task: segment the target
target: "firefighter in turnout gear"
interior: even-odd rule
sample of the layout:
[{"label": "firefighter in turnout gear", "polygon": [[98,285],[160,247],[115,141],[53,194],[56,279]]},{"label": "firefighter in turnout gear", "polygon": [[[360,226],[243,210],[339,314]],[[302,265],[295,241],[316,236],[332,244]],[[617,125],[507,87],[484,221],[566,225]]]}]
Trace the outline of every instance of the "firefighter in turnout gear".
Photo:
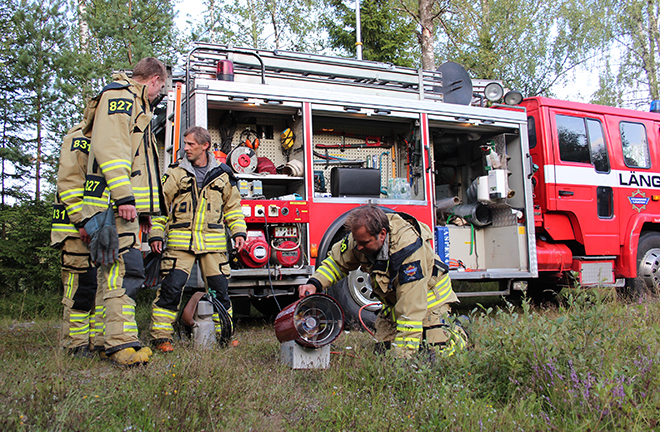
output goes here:
[{"label": "firefighter in turnout gear", "polygon": [[[229,166],[219,163],[210,151],[211,137],[207,130],[201,127],[192,127],[184,132],[185,156],[171,166],[164,176],[162,185],[165,203],[169,217],[161,216],[154,219],[149,241],[153,252],[161,253],[163,249],[163,240],[168,239],[161,263],[161,273],[164,278],[153,305],[151,332],[152,342],[158,351],[172,352],[173,325],[178,312],[185,284],[196,259],[210,292],[214,292],[231,317],[232,308],[228,293],[228,278],[230,271],[227,251],[229,243],[226,237],[225,227],[229,229],[238,251],[243,249],[246,236],[246,225],[242,211],[239,191],[236,186],[236,180]],[[221,332],[219,315],[214,313],[217,334]]]},{"label": "firefighter in turnout gear", "polygon": [[[155,58],[145,58],[136,64],[131,78],[122,73],[113,75],[113,80],[87,107],[89,121],[84,129],[85,134],[91,138],[91,147],[84,192],[83,219],[89,223],[99,214],[111,208],[114,214],[118,243],[118,258],[100,266],[98,270],[98,287],[101,292],[105,309],[105,351],[112,361],[121,365],[147,363],[152,352],[148,347],[141,348],[135,316],[135,297],[145,278],[142,256],[140,250],[140,228],[147,232],[151,227],[150,215],[160,215],[160,188],[157,147],[150,125],[153,113],[153,105],[165,85],[167,74],[164,64]],[[94,236],[89,246],[94,249]]]},{"label": "firefighter in turnout gear", "polygon": [[351,231],[342,240],[333,245],[329,253],[307,283],[299,287],[300,297],[324,290],[346,277],[349,272],[360,268],[371,275],[374,292],[383,303],[383,308],[377,318],[375,338],[386,346],[391,346],[398,357],[409,358],[422,347],[434,346],[449,354],[465,346],[467,337],[463,329],[449,321],[450,305],[459,301],[452,289],[447,267],[435,253],[431,245],[432,233],[427,225],[396,213],[387,214],[377,206],[363,205],[350,212],[346,220],[346,227]]},{"label": "firefighter in turnout gear", "polygon": [[97,288],[96,268],[92,266],[89,249],[86,242],[88,236],[83,228],[77,228],[82,220],[83,189],[87,166],[90,140],[83,135],[82,131],[85,120],[72,128],[65,137],[61,148],[57,187],[57,201],[54,205],[51,238],[52,245],[61,249],[61,272],[64,290],[62,302],[64,306],[61,339],[61,347],[76,356],[88,356],[91,348],[97,343],[96,337],[102,342],[103,334],[103,324],[102,313],[97,317],[93,310]]}]

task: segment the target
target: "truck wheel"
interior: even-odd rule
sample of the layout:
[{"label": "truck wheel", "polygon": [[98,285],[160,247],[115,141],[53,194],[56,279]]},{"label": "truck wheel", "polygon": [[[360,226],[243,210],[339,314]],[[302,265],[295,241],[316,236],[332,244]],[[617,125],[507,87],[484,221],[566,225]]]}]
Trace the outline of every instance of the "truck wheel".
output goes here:
[{"label": "truck wheel", "polygon": [[[348,274],[348,276],[329,288],[328,293],[331,296],[341,305],[344,313],[346,326],[351,328],[362,329],[358,314],[361,307],[374,302],[380,302],[374,297],[369,274],[359,269]],[[375,326],[376,315],[381,306],[380,304],[365,307],[361,313],[363,323],[370,328],[374,330]]]},{"label": "truck wheel", "polygon": [[559,295],[561,291],[561,286],[558,286],[557,281],[553,280],[536,279],[528,281],[528,285],[527,294],[530,300],[535,304],[539,306],[558,305],[559,303]]},{"label": "truck wheel", "polygon": [[656,232],[648,232],[641,235],[639,242],[637,254],[637,277],[625,280],[630,295],[642,296],[651,293],[655,294],[659,292],[660,282],[660,233]]}]

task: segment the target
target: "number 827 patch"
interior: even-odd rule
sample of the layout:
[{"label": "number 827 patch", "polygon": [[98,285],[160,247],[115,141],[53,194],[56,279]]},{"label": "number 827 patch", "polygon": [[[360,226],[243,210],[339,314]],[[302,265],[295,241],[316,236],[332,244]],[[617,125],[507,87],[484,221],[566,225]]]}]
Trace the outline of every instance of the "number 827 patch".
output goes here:
[{"label": "number 827 patch", "polygon": [[130,115],[132,114],[133,101],[129,99],[118,98],[114,99],[110,99],[108,102],[108,115],[120,113],[124,113]]}]

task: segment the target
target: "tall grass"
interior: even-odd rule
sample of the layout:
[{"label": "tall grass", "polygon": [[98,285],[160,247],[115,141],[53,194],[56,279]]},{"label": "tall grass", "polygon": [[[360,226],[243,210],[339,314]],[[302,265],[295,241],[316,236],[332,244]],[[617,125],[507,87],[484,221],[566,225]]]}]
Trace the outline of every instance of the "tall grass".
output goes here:
[{"label": "tall grass", "polygon": [[[659,367],[660,302],[653,298],[625,305],[601,291],[570,291],[560,308],[538,311],[525,302],[520,306],[480,307],[471,312],[471,349],[450,357],[439,356],[433,361],[426,355],[407,362],[373,354],[373,342],[365,332],[346,332],[334,344],[329,370],[291,370],[279,362],[280,349],[271,325],[254,319],[238,322],[237,346],[200,352],[180,340],[173,355],[155,355],[148,366],[124,370],[94,359],[71,359],[57,349],[57,320],[36,319],[34,324],[19,326],[17,322],[0,326],[0,381],[0,429],[5,430],[163,430],[222,431],[337,430],[356,431],[411,430],[491,431],[524,430],[651,430],[660,418]],[[146,330],[148,302],[142,302],[139,325]]]}]

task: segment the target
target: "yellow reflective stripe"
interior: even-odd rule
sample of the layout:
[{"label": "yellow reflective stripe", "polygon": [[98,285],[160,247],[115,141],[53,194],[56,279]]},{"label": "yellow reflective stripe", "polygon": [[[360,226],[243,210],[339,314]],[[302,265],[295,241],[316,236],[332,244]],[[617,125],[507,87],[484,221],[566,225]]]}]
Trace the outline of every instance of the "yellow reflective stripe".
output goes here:
[{"label": "yellow reflective stripe", "polygon": [[73,298],[72,297],[72,293],[74,286],[75,278],[75,274],[73,273],[69,273],[69,275],[67,279],[65,296],[69,299]]},{"label": "yellow reflective stripe", "polygon": [[122,314],[125,315],[135,315],[135,306],[131,305],[122,305]]},{"label": "yellow reflective stripe", "polygon": [[199,210],[196,221],[195,226],[195,231],[194,235],[195,247],[199,250],[204,250],[204,241],[202,235],[206,212],[206,198],[201,198],[198,208]]},{"label": "yellow reflective stripe", "polygon": [[225,219],[240,218],[241,218],[242,220],[243,216],[242,210],[233,210],[235,211],[231,211],[225,214]]},{"label": "yellow reflective stripe", "polygon": [[111,190],[113,190],[119,186],[130,185],[130,181],[127,175],[121,175],[116,177],[115,177],[108,181],[107,183],[107,187]]},{"label": "yellow reflective stripe", "polygon": [[236,219],[236,220],[228,222],[228,226],[230,230],[234,231],[234,228],[242,228],[244,232],[247,228],[247,226],[243,219]]},{"label": "yellow reflective stripe", "polygon": [[89,317],[89,313],[71,313],[69,319],[70,322],[81,322],[85,321],[90,318]]},{"label": "yellow reflective stripe", "polygon": [[397,320],[397,331],[402,332],[420,332],[423,330],[422,321],[415,321]]},{"label": "yellow reflective stripe", "polygon": [[170,318],[174,320],[176,319],[177,313],[166,309],[158,308],[154,308],[153,312],[153,316],[164,317]]},{"label": "yellow reflective stripe", "polygon": [[84,193],[84,189],[82,188],[73,188],[75,189],[71,189],[61,192],[59,195],[61,200],[63,201],[70,198],[75,197],[83,197]]},{"label": "yellow reflective stripe", "polygon": [[335,283],[339,280],[344,278],[347,275],[342,271],[340,270],[336,262],[332,257],[328,257],[323,261],[321,265],[317,270],[317,271],[325,276],[331,283]]},{"label": "yellow reflective stripe", "polygon": [[136,323],[123,322],[123,332],[128,333],[136,333],[138,332],[138,328]]},{"label": "yellow reflective stripe", "polygon": [[447,301],[449,298],[452,292],[450,279],[448,273],[434,286],[438,289],[438,293],[440,296],[438,300],[441,302]]},{"label": "yellow reflective stripe", "polygon": [[332,257],[327,257],[322,263],[318,270],[320,270],[325,267],[329,270],[327,271],[332,272],[333,276],[325,276],[332,280],[338,280],[343,278],[347,275],[342,271],[340,270],[336,262]]},{"label": "yellow reflective stripe", "polygon": [[73,224],[53,224],[51,230],[54,232],[63,232],[78,233],[78,231]]},{"label": "yellow reflective stripe", "polygon": [[85,325],[85,326],[78,328],[71,327],[69,330],[69,335],[71,336],[85,334],[89,333],[89,325]]},{"label": "yellow reflective stripe", "polygon": [[118,286],[119,272],[119,262],[117,261],[111,265],[108,278],[108,290],[112,291],[113,290],[121,288],[121,286]]},{"label": "yellow reflective stripe", "polygon": [[80,202],[73,204],[72,204],[65,206],[66,210],[68,214],[74,214],[82,210],[83,204],[81,200]]},{"label": "yellow reflective stripe", "polygon": [[131,170],[131,162],[128,160],[118,159],[114,159],[99,165],[101,169],[104,174],[114,169],[119,168],[124,168],[129,171]]},{"label": "yellow reflective stripe", "polygon": [[152,229],[159,229],[163,230],[165,229],[165,225],[167,221],[167,218],[162,216],[152,217]]},{"label": "yellow reflective stripe", "polygon": [[401,348],[407,348],[418,349],[421,341],[420,338],[410,337],[396,337],[393,343],[394,346]]},{"label": "yellow reflective stripe", "polygon": [[171,323],[160,323],[154,322],[152,326],[152,329],[158,330],[173,331],[173,327]]},{"label": "yellow reflective stripe", "polygon": [[321,274],[327,278],[331,284],[335,284],[338,280],[334,278],[333,274],[330,273],[327,269],[327,268],[322,265],[322,266],[317,269],[317,272]]},{"label": "yellow reflective stripe", "polygon": [[168,246],[174,246],[187,247],[191,244],[192,234],[193,233],[184,231],[171,231],[168,235]]}]

